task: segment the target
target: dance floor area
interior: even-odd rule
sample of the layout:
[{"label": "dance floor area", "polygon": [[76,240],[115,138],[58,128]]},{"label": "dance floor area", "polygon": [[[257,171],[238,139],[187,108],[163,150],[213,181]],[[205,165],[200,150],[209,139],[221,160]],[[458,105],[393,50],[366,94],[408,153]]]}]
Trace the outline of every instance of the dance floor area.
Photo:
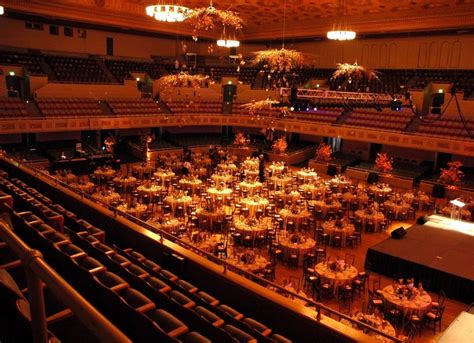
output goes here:
[{"label": "dance floor area", "polygon": [[[389,238],[369,248],[366,257],[366,266],[370,265],[374,272],[390,277],[396,274],[402,274],[423,282],[426,289],[437,292],[441,289],[445,291],[448,296],[468,304],[474,301],[474,251],[474,237],[466,232],[465,222],[454,222],[448,219],[441,221],[438,216],[431,216],[429,221],[423,225],[415,225],[409,228],[406,235],[400,239]],[[464,232],[455,231],[456,226],[460,226]]]}]

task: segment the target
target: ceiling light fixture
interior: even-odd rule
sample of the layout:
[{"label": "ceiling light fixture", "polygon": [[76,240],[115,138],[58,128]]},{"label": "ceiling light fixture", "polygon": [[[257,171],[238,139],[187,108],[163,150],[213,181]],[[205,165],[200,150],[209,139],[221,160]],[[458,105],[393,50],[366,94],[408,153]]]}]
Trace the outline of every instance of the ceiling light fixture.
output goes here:
[{"label": "ceiling light fixture", "polygon": [[231,48],[235,48],[240,46],[240,41],[236,40],[235,38],[235,34],[227,34],[226,29],[226,27],[224,26],[222,34],[219,40],[217,40],[217,46],[222,47]]},{"label": "ceiling light fixture", "polygon": [[188,8],[179,4],[179,1],[172,1],[170,3],[164,0],[155,5],[151,5],[146,7],[146,14],[151,17],[155,18],[157,21],[168,22],[183,22],[189,10]]},{"label": "ceiling light fixture", "polygon": [[349,28],[345,19],[345,0],[341,0],[339,5],[340,15],[342,21],[337,24],[333,24],[333,30],[327,32],[327,38],[331,40],[337,40],[341,41],[352,40],[356,38],[356,32],[349,29]]},{"label": "ceiling light fixture", "polygon": [[0,5],[0,15],[3,15],[4,13],[4,7]]}]

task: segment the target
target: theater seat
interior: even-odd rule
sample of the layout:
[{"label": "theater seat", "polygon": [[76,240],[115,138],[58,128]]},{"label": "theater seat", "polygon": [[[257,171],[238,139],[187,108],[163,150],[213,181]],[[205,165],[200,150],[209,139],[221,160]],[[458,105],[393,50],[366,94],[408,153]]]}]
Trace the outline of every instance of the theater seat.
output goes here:
[{"label": "theater seat", "polygon": [[201,306],[196,306],[193,310],[202,318],[216,327],[222,327],[224,324],[224,320],[214,313],[205,308]]},{"label": "theater seat", "polygon": [[180,340],[184,343],[211,343],[211,340],[208,339],[196,332],[191,332],[182,337],[180,337]]},{"label": "theater seat", "polygon": [[270,338],[275,342],[282,343],[292,343],[292,341],[281,335],[277,334],[273,334]]},{"label": "theater seat", "polygon": [[171,287],[167,284],[159,279],[155,277],[152,276],[145,280],[153,287],[153,288],[160,292],[165,293],[170,291],[171,289]]},{"label": "theater seat", "polygon": [[188,328],[185,324],[168,312],[162,309],[156,309],[147,314],[149,318],[155,322],[162,330],[172,337],[177,337],[182,335],[188,332]]},{"label": "theater seat", "polygon": [[213,306],[217,306],[219,304],[219,300],[205,292],[201,291],[197,294],[198,297],[207,303]]},{"label": "theater seat", "polygon": [[96,276],[102,284],[109,288],[115,292],[118,292],[129,287],[128,283],[119,276],[113,273],[106,271],[105,272],[97,274]]},{"label": "theater seat", "polygon": [[195,302],[190,299],[180,292],[175,290],[171,290],[173,291],[169,292],[169,297],[176,302],[182,306],[186,307],[187,308],[192,308],[196,305]]},{"label": "theater seat", "polygon": [[254,330],[258,332],[264,336],[267,336],[271,334],[272,330],[256,320],[255,320],[251,318],[246,318],[242,321],[251,327]]},{"label": "theater seat", "polygon": [[243,331],[232,325],[228,324],[224,326],[224,330],[227,332],[239,342],[242,343],[257,343],[257,339]]},{"label": "theater seat", "polygon": [[241,320],[244,316],[244,315],[231,307],[227,305],[223,304],[222,304],[217,307],[221,310],[221,311],[233,318],[237,320]]},{"label": "theater seat", "polygon": [[196,293],[198,289],[198,288],[186,281],[182,279],[181,279],[177,281],[177,284],[183,288],[185,290],[190,293]]}]

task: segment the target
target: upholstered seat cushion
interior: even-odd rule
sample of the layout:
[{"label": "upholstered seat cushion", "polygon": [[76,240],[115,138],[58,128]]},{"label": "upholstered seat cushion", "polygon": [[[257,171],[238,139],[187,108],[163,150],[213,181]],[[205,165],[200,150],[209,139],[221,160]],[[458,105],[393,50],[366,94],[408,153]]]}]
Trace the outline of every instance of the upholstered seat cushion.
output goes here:
[{"label": "upholstered seat cushion", "polygon": [[196,332],[191,332],[182,337],[180,337],[180,340],[184,343],[211,343],[211,341],[203,336]]},{"label": "upholstered seat cushion", "polygon": [[281,335],[277,334],[273,334],[270,338],[274,341],[280,343],[291,343],[292,341]]},{"label": "upholstered seat cushion", "polygon": [[267,327],[263,324],[254,319],[246,317],[243,321],[253,329],[255,330],[264,336],[268,336],[272,331],[271,329]]},{"label": "upholstered seat cushion", "polygon": [[188,328],[185,324],[168,312],[162,309],[156,309],[147,314],[149,318],[155,322],[158,326],[170,336],[175,337],[179,336],[188,332]]},{"label": "upholstered seat cushion", "polygon": [[213,325],[217,327],[220,327],[224,324],[224,320],[214,313],[205,308],[201,306],[194,307],[194,311],[201,317]]},{"label": "upholstered seat cushion", "polygon": [[182,279],[181,279],[177,281],[178,286],[179,285],[188,292],[191,293],[195,293],[198,289],[198,288],[186,281]]},{"label": "upholstered seat cushion", "polygon": [[239,341],[237,342],[244,343],[256,343],[257,341],[254,337],[247,333],[232,325],[228,324],[224,326],[224,330],[230,334],[233,337]]},{"label": "upholstered seat cushion", "polygon": [[241,313],[229,306],[224,304],[222,304],[218,306],[219,309],[231,317],[232,317],[237,320],[241,320],[244,317],[242,313]]},{"label": "upholstered seat cushion", "polygon": [[217,306],[219,304],[219,300],[207,293],[203,291],[199,291],[197,295],[204,301],[209,304],[213,306]]},{"label": "upholstered seat cushion", "polygon": [[168,296],[181,305],[188,308],[191,308],[195,306],[195,302],[190,299],[180,292],[175,290],[173,290],[168,294],[170,295]]},{"label": "upholstered seat cushion", "polygon": [[146,281],[155,289],[159,291],[164,293],[170,291],[171,289],[171,287],[167,284],[161,280],[157,278],[152,276],[153,277],[149,277]]}]

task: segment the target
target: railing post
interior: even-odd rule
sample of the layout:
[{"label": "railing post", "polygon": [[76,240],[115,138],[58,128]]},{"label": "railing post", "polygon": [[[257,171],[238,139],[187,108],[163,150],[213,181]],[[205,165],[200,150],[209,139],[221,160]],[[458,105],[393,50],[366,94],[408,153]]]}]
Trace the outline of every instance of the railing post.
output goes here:
[{"label": "railing post", "polygon": [[44,297],[42,282],[32,270],[30,266],[35,259],[42,259],[42,254],[36,250],[31,250],[26,258],[24,262],[27,279],[28,289],[28,294],[31,318],[33,339],[35,343],[48,343],[48,336],[46,323],[46,319]]}]

